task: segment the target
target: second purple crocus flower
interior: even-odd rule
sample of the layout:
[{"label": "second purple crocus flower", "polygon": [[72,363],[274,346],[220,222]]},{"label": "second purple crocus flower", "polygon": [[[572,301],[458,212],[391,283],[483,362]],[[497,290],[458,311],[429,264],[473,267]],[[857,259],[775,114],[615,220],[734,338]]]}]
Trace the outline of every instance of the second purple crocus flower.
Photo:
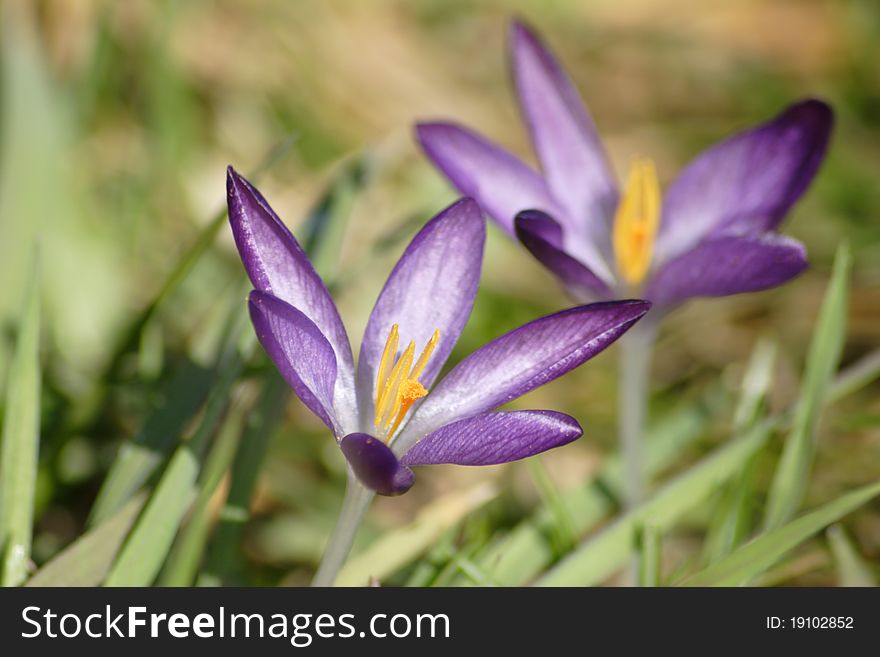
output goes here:
[{"label": "second purple crocus flower", "polygon": [[542,175],[497,145],[454,123],[422,123],[416,131],[425,153],[462,193],[474,197],[504,230],[515,237],[581,301],[636,296],[652,301],[656,310],[667,310],[692,297],[726,295],[769,288],[788,281],[807,267],[803,245],[776,232],[781,220],[811,182],[825,154],[833,121],[830,106],[813,99],[794,104],[770,121],[729,138],[701,154],[684,169],[662,198],[654,165],[647,159],[634,160],[623,194],[619,190],[594,125],[569,78],[544,44],[522,24],[514,23],[511,35],[512,70],[520,103],[542,170]]},{"label": "second purple crocus flower", "polygon": [[650,358],[656,325],[663,315],[692,297],[728,295],[771,288],[794,278],[808,266],[803,245],[776,232],[785,215],[810,184],[825,155],[833,122],[832,110],[823,102],[811,99],[796,103],[768,122],[735,135],[702,153],[681,172],[662,198],[654,163],[644,157],[633,160],[624,190],[620,191],[595,127],[572,82],[547,47],[524,24],[513,23],[510,38],[512,70],[520,105],[540,164],[540,173],[497,145],[459,125],[447,122],[421,123],[416,134],[427,156],[461,192],[475,198],[501,228],[516,238],[580,301],[640,296],[654,304],[651,316],[622,341],[619,403],[619,423],[626,476],[626,499],[634,507],[644,497],[642,438],[647,410]]}]

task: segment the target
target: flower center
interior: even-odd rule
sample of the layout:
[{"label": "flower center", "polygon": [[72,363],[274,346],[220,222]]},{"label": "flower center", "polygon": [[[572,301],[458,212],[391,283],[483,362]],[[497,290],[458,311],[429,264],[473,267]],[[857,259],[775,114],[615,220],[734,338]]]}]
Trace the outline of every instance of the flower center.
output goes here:
[{"label": "flower center", "polygon": [[440,338],[439,329],[435,331],[413,366],[416,344],[412,340],[397,361],[393,361],[398,351],[399,333],[399,325],[393,324],[386,341],[377,376],[374,427],[385,435],[385,443],[389,442],[406,414],[415,401],[426,396],[429,391],[418,381]]},{"label": "flower center", "polygon": [[656,172],[653,162],[646,158],[636,158],[631,165],[626,186],[615,215],[613,229],[613,246],[618,272],[625,281],[632,286],[638,285],[643,281],[651,263],[654,243],[660,217],[660,190]]}]

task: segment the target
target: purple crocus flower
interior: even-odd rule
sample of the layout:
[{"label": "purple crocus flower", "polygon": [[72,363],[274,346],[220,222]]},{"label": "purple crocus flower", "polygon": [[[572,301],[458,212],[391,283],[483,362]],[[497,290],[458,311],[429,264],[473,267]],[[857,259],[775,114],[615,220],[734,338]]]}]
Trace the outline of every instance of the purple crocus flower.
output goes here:
[{"label": "purple crocus flower", "polygon": [[634,160],[623,194],[619,191],[595,127],[569,78],[543,43],[521,23],[512,24],[511,57],[516,90],[541,168],[542,175],[494,143],[452,122],[418,124],[416,133],[426,154],[461,192],[476,199],[499,226],[515,237],[581,301],[636,296],[651,300],[656,308],[668,310],[690,297],[721,296],[769,288],[787,282],[807,266],[804,246],[775,232],[784,216],[809,185],[825,154],[833,121],[830,106],[812,99],[796,103],[768,122],[735,135],[697,156],[671,185],[662,201],[654,165],[646,159]]},{"label": "purple crocus flower", "polygon": [[576,420],[561,413],[542,410],[490,411],[565,373],[602,351],[640,318],[651,305],[641,301],[608,302],[574,308],[533,321],[490,342],[459,363],[429,392],[471,313],[480,275],[486,227],[479,205],[471,199],[460,200],[429,221],[414,238],[391,273],[373,309],[364,334],[356,370],[348,337],[334,301],[298,243],[258,191],[230,167],[227,182],[229,216],[237,248],[255,289],[248,298],[251,318],[260,342],[300,399],[333,433],[353,472],[364,486],[383,495],[396,495],[407,491],[415,481],[411,466],[434,464],[490,465],[521,459],[573,441],[583,433]]}]

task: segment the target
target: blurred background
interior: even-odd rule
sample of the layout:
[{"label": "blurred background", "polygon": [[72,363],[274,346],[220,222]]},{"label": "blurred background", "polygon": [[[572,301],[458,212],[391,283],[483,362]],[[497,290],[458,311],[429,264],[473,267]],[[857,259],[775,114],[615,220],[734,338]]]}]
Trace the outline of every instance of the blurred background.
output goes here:
[{"label": "blurred background", "polygon": [[[217,352],[234,317],[244,318],[247,286],[223,214],[226,164],[255,179],[280,216],[303,241],[323,235],[317,264],[333,288],[355,346],[383,280],[418,224],[453,200],[453,192],[417,151],[410,128],[417,119],[455,118],[533,161],[512,93],[504,50],[508,21],[516,15],[534,24],[561,57],[599,126],[619,175],[635,153],[652,157],[665,184],[701,149],[807,95],[829,99],[838,115],[830,153],[814,185],[792,212],[784,231],[807,244],[812,268],[788,286],[764,293],[692,303],[665,322],[654,361],[652,417],[708,407],[698,438],[656,476],[663,481],[729,436],[732,401],[750,353],[761,337],[779,342],[769,406],[783,410],[796,396],[804,359],[837,244],[848,238],[855,257],[843,365],[880,347],[880,4],[872,0],[719,0],[708,5],[697,0],[552,0],[200,1],[6,0],[0,16],[0,380],[5,382],[35,243],[41,264],[43,392],[33,559],[39,566],[83,533],[103,483],[123,445],[146,444],[156,462],[144,483],[155,481],[176,443],[198,429],[204,401],[218,375]],[[412,524],[426,507],[443,519],[442,549],[421,563],[478,550],[556,494],[580,484],[600,469],[615,448],[616,350],[612,348],[583,368],[517,401],[517,408],[553,408],[575,415],[586,429],[583,440],[540,458],[537,464],[474,469],[450,467],[421,471],[416,487],[403,498],[377,501],[359,542]],[[345,467],[323,426],[296,400],[276,396],[284,414],[252,456],[262,465],[218,579],[232,584],[306,583],[341,504]],[[477,304],[452,361],[520,323],[571,304],[545,271],[493,227]],[[806,506],[880,478],[880,390],[875,384],[830,407],[823,420]],[[246,423],[269,364],[258,351],[231,388],[223,426]],[[833,562],[821,538],[801,548],[782,579],[788,584],[834,584]],[[687,516],[664,544],[673,569],[697,549],[711,505]],[[875,504],[848,518],[846,526],[862,558],[880,560],[880,509]],[[205,506],[213,528],[229,494],[230,474],[223,471]],[[773,471],[758,464],[759,497]],[[411,565],[390,581],[417,582]],[[765,460],[772,465],[783,440],[772,440]]]}]

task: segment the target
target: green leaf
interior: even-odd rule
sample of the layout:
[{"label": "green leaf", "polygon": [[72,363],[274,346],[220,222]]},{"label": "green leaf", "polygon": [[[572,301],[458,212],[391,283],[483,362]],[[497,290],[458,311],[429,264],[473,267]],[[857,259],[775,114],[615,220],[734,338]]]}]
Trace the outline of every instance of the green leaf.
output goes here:
[{"label": "green leaf", "polygon": [[706,563],[715,563],[745,541],[752,531],[755,520],[756,492],[756,480],[760,451],[743,465],[742,472],[724,486],[719,496],[717,504],[712,514],[703,547],[703,558]]},{"label": "green leaf", "polygon": [[760,413],[772,383],[773,370],[776,360],[777,347],[775,343],[765,339],[760,339],[756,345],[751,356],[741,385],[740,396],[733,420],[733,433],[739,433],[751,427],[759,419]]},{"label": "green leaf", "polygon": [[869,567],[864,561],[843,528],[839,525],[832,525],[826,533],[837,567],[839,579],[839,585],[845,587],[872,587],[878,585]]},{"label": "green leaf", "polygon": [[456,551],[450,551],[449,556],[450,562],[465,576],[474,584],[478,586],[497,586],[497,583],[492,579],[490,574],[485,571],[477,564],[467,557]]},{"label": "green leaf", "polygon": [[289,387],[282,377],[273,369],[266,377],[262,394],[254,412],[250,413],[244,435],[239,444],[231,469],[229,493],[219,516],[219,521],[208,549],[204,572],[199,579],[199,585],[227,583],[232,577],[242,530],[250,516],[250,505],[251,495],[273,433],[282,417],[286,399],[289,395]]},{"label": "green leaf", "polygon": [[178,442],[187,424],[207,398],[214,372],[187,361],[174,375],[161,396],[162,405],[151,414],[134,440],[121,446],[112,466],[102,485],[89,516],[88,526],[95,526],[116,512],[153,474]]},{"label": "green leaf", "polygon": [[[495,581],[507,586],[522,585],[535,577],[558,556],[552,543],[553,512],[544,505],[530,518],[522,522],[507,535],[495,541],[474,558],[475,563]],[[699,402],[685,404],[649,430],[646,442],[646,467],[649,475],[653,476],[675,463],[683,451],[701,436],[708,422],[721,402],[719,391],[712,391]],[[576,535],[582,535],[602,520],[615,506],[615,498],[622,485],[622,466],[618,457],[612,457],[601,470],[597,479],[573,490],[561,492],[561,496]],[[464,580],[457,580],[455,584],[465,584]]]},{"label": "green leaf", "polygon": [[[206,450],[227,406],[231,392],[242,369],[244,357],[239,350],[238,343],[243,334],[244,324],[244,313],[236,313],[233,317],[234,328],[230,330],[217,370],[220,376],[207,403],[203,417],[193,437],[185,441],[177,448],[150,497],[142,513],[108,574],[105,584],[109,586],[147,586],[153,582],[166,558],[178,529],[197,492],[196,482]],[[252,332],[247,332],[242,351],[248,355],[253,349],[255,341]]]},{"label": "green leaf", "polygon": [[787,553],[830,524],[837,521],[880,494],[880,483],[875,483],[846,494],[776,529],[769,531],[739,548],[719,562],[684,580],[682,586],[741,586],[774,564]]},{"label": "green leaf", "polygon": [[447,529],[457,524],[465,517],[496,497],[498,491],[492,484],[486,483],[469,490],[453,492],[437,499],[423,508],[412,522],[405,526],[387,533],[363,551],[350,558],[340,572],[335,582],[337,586],[365,586],[374,578],[381,580],[414,560],[431,548],[443,535]]},{"label": "green leaf", "polygon": [[[757,467],[758,453],[744,467],[741,474],[726,485],[721,492],[716,508],[711,517],[703,549],[705,561],[710,564],[723,557],[745,540],[752,528],[755,499],[755,476]],[[768,392],[771,385],[777,345],[766,340],[760,340],[754,349],[742,381],[740,398],[734,415],[733,434],[740,434],[749,429],[758,421]]]},{"label": "green leaf", "polygon": [[[16,8],[4,2],[0,23],[0,205],[0,321],[11,324],[19,311],[20,295],[29,280],[32,245],[39,241],[41,253],[41,304],[45,306],[43,331],[52,347],[56,372],[72,367],[86,377],[105,356],[106,345],[123,312],[125,280],[120,259],[114,259],[119,246],[109,222],[91,207],[89,192],[80,183],[89,178],[77,161],[75,143],[79,142],[81,128],[74,125],[70,108],[70,85],[59,82],[47,49],[48,42],[38,29],[32,6]],[[0,341],[0,362],[8,359],[5,341]]]},{"label": "green leaf", "polygon": [[556,553],[564,553],[571,549],[576,542],[577,534],[573,520],[558,489],[538,456],[527,461],[527,466],[543,503],[552,518],[550,525],[552,537],[555,537]]},{"label": "green leaf", "polygon": [[[95,415],[102,406],[110,389],[103,383],[117,379],[129,353],[138,350],[143,333],[156,316],[160,308],[176,293],[205,254],[209,252],[222,228],[226,225],[227,210],[225,206],[218,210],[201,230],[195,240],[177,260],[174,266],[159,286],[148,304],[119,333],[101,380],[87,397],[91,402],[73,423],[77,426],[85,427],[95,420]],[[265,172],[275,166],[291,149],[296,140],[288,137],[271,150],[249,178],[255,184]]]},{"label": "green leaf", "polygon": [[0,453],[0,555],[2,559],[0,582],[5,586],[17,586],[26,579],[30,562],[35,488],[37,473],[40,433],[41,376],[39,359],[40,307],[37,265],[34,264],[30,281],[25,290],[25,301],[18,328],[18,338],[10,368],[5,404],[5,412]]},{"label": "green leaf", "polygon": [[657,491],[650,499],[622,516],[572,552],[536,582],[541,586],[586,586],[598,584],[624,566],[632,553],[637,530],[649,522],[659,531],[668,530],[685,514],[704,502],[718,486],[735,475],[759,448],[764,444],[773,425],[771,421],[764,421],[746,434],[721,447]]},{"label": "green leaf", "polygon": [[498,586],[498,582],[492,579],[490,574],[480,568],[472,559],[477,546],[466,542],[465,544],[448,546],[444,556],[445,562],[430,585],[439,588],[451,586],[456,577],[462,577],[470,584]]},{"label": "green leaf", "polygon": [[773,529],[782,525],[792,517],[802,505],[815,453],[816,427],[820,412],[824,404],[827,390],[839,363],[845,339],[848,299],[848,287],[851,258],[849,247],[845,243],[837,249],[831,280],[823,302],[809,351],[804,380],[795,412],[792,430],[786,443],[770,489],[765,519],[765,529]]},{"label": "green leaf", "polygon": [[142,509],[147,497],[145,493],[136,496],[102,523],[89,530],[38,570],[25,585],[34,587],[55,586],[62,587],[81,586],[94,587],[100,585],[106,576],[122,544]]},{"label": "green leaf", "polygon": [[342,171],[336,176],[307,219],[303,246],[312,263],[326,283],[336,278],[341,245],[352,209],[358,193],[368,181],[371,169],[368,156],[364,155],[355,158],[344,166]]},{"label": "green leaf", "polygon": [[162,586],[191,586],[197,573],[209,534],[212,517],[212,500],[219,484],[229,468],[238,446],[242,431],[244,409],[240,403],[234,403],[208,455],[198,483],[198,492],[186,521],[175,542],[158,583]]},{"label": "green leaf", "polygon": [[449,561],[450,556],[455,550],[456,528],[451,528],[440,537],[429,551],[415,564],[409,577],[404,584],[405,587],[427,587],[432,585],[436,580],[442,569]]},{"label": "green leaf", "polygon": [[639,586],[644,587],[657,587],[661,585],[662,562],[661,539],[661,533],[655,525],[648,523],[638,531],[639,561]]},{"label": "green leaf", "polygon": [[166,556],[178,527],[195,494],[195,481],[199,468],[199,455],[189,444],[179,447],[175,453],[126,542],[112,566],[104,583],[108,586],[148,586],[152,584]]},{"label": "green leaf", "polygon": [[876,349],[841,371],[829,388],[827,396],[827,402],[836,401],[862,389],[880,377],[880,349]]}]

